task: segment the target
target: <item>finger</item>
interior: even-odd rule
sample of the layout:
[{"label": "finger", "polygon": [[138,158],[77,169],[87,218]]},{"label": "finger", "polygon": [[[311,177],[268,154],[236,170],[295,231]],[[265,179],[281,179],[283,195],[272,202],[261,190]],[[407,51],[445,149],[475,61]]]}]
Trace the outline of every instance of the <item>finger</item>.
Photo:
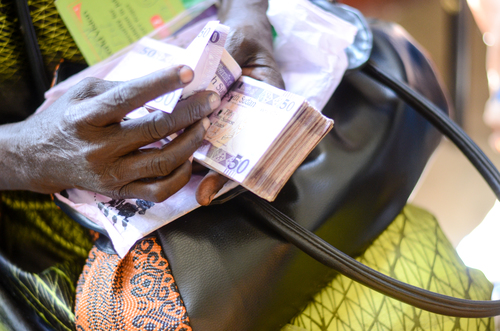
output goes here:
[{"label": "finger", "polygon": [[210,124],[209,118],[205,118],[190,126],[180,135],[171,142],[160,149],[150,149],[139,151],[128,156],[121,162],[118,170],[118,176],[121,176],[120,180],[129,181],[134,181],[143,178],[153,178],[167,176],[192,156],[202,143],[206,132]]},{"label": "finger", "polygon": [[92,99],[89,108],[94,109],[94,113],[90,117],[91,123],[97,126],[104,126],[121,121],[122,118],[131,111],[140,107],[149,101],[157,98],[162,95],[176,90],[185,86],[192,81],[194,74],[192,70],[186,66],[179,66],[160,70],[146,76],[118,84],[113,88]]},{"label": "finger", "polygon": [[121,153],[125,154],[152,143],[160,140],[194,123],[207,116],[220,105],[220,98],[216,93],[205,91],[196,94],[187,99],[180,102],[170,115],[161,111],[156,111],[138,119],[122,122],[117,125],[117,130],[119,130],[117,141],[121,148]]},{"label": "finger", "polygon": [[271,67],[246,67],[242,69],[242,74],[264,82],[271,85],[284,90],[285,86],[283,79],[279,71]]},{"label": "finger", "polygon": [[113,88],[122,83],[123,82],[108,81],[100,79],[93,77],[87,77],[74,86],[70,88],[66,94],[70,98],[74,100],[79,101],[91,98],[101,94]]},{"label": "finger", "polygon": [[134,198],[141,199],[158,203],[165,200],[174,194],[187,184],[191,176],[191,161],[185,161],[182,165],[177,168],[168,176],[152,180],[140,180],[132,182],[122,187],[116,198],[123,198],[121,199]]},{"label": "finger", "polygon": [[209,205],[211,203],[215,196],[229,179],[223,176],[216,172],[211,170],[202,180],[199,185],[196,191],[196,199],[199,204],[205,206]]}]

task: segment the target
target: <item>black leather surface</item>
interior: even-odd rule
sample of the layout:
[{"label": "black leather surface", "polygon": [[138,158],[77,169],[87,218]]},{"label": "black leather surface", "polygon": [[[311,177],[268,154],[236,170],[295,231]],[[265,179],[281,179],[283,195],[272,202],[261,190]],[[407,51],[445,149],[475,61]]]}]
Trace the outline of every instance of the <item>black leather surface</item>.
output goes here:
[{"label": "black leather surface", "polygon": [[[334,129],[316,148],[292,177],[273,204],[281,211],[318,234],[336,247],[350,255],[359,255],[384,230],[405,204],[431,154],[441,139],[435,129],[413,110],[395,97],[394,93],[376,83],[359,71],[346,76],[324,110],[324,114],[335,120]],[[162,228],[158,233],[195,331],[226,330],[278,330],[285,324],[334,276],[333,272],[296,249],[270,230],[262,226],[258,214],[248,206],[241,195],[225,204],[201,208]],[[374,47],[371,59],[378,65],[403,80],[442,109],[448,109],[443,91],[427,58],[397,25],[375,22],[371,24],[374,36]]]}]

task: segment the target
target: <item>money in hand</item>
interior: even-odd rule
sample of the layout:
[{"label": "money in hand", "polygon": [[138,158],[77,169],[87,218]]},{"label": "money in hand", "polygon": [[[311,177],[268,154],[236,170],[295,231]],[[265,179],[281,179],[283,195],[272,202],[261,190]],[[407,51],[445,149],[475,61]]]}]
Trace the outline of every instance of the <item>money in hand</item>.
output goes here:
[{"label": "money in hand", "polygon": [[273,201],[283,186],[309,153],[332,128],[333,122],[308,104],[304,98],[243,75],[233,85],[222,101],[220,108],[210,116],[211,125],[202,146],[195,152],[194,157],[200,163],[230,178],[264,199]]},{"label": "money in hand", "polygon": [[[272,201],[299,165],[318,143],[332,128],[333,122],[308,104],[303,97],[277,88],[249,77],[241,77],[241,68],[223,47],[229,30],[226,26],[220,24],[216,21],[210,21],[185,50],[178,47],[147,38],[140,40],[133,50],[112,70],[106,79],[119,80],[126,80],[139,77],[183,61],[195,69],[195,79],[183,90],[174,91],[149,102],[144,106],[150,109],[171,112],[180,98],[185,98],[199,91],[210,90],[217,92],[222,98],[221,106],[210,117],[211,125],[202,146],[195,152],[194,157],[200,163],[239,183],[246,188],[264,199]],[[135,112],[130,117],[143,116],[147,111],[143,109]],[[169,139],[175,139],[175,135]]]},{"label": "money in hand", "polygon": [[[304,98],[248,77],[241,77],[241,68],[223,47],[228,29],[215,21],[209,23],[193,42],[185,49],[148,38],[141,39],[119,62],[109,62],[105,79],[122,81],[140,77],[161,69],[188,62],[195,72],[195,80],[183,90],[179,90],[161,97],[130,113],[126,117],[133,118],[145,115],[152,109],[171,111],[178,99],[201,90],[211,90],[217,92],[222,98],[221,106],[210,117],[212,124],[202,145],[194,155],[199,162],[233,180],[227,183],[218,194],[226,193],[239,183],[256,194],[268,200],[273,200],[296,168],[332,127],[332,121],[310,106]],[[195,197],[195,191],[202,179],[201,175],[193,174],[189,183],[167,200],[156,204],[137,199],[116,200],[91,192],[74,189],[66,190],[67,196],[57,195],[59,199],[106,229],[118,254],[123,257],[136,241],[164,225],[199,207]],[[160,145],[170,139],[161,139]]]},{"label": "money in hand", "polygon": [[[192,68],[195,73],[193,81],[183,89],[179,89],[152,100],[145,105],[149,110],[159,110],[169,113],[173,111],[179,99],[186,98],[195,93],[207,89],[219,66],[224,51],[224,45],[230,28],[215,21],[209,21],[186,49],[163,43],[147,37],[141,38],[134,47],[108,74],[105,78],[107,80],[124,81],[142,77],[155,71],[175,65],[184,64]],[[144,115],[145,110],[137,110],[138,115]],[[242,69],[238,68],[240,73]]]}]

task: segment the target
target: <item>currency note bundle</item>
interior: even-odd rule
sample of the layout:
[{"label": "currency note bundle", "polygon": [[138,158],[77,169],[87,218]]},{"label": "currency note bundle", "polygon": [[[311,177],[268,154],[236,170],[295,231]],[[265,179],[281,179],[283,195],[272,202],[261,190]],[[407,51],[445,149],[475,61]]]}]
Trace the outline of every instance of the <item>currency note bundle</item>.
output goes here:
[{"label": "currency note bundle", "polygon": [[195,152],[194,157],[200,163],[230,178],[264,199],[273,201],[281,189],[299,165],[318,143],[332,128],[333,122],[308,104],[304,98],[243,75],[235,83],[224,97],[220,107],[210,117],[211,125],[202,146]]}]

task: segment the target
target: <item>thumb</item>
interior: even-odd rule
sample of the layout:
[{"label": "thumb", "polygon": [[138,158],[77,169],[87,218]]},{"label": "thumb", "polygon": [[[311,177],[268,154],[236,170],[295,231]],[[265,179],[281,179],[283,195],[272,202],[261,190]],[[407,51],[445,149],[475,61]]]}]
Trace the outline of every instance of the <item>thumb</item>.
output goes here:
[{"label": "thumb", "polygon": [[199,204],[205,206],[209,205],[211,203],[215,196],[229,179],[225,177],[214,171],[210,170],[207,175],[203,178],[198,187],[196,193],[196,199]]}]

